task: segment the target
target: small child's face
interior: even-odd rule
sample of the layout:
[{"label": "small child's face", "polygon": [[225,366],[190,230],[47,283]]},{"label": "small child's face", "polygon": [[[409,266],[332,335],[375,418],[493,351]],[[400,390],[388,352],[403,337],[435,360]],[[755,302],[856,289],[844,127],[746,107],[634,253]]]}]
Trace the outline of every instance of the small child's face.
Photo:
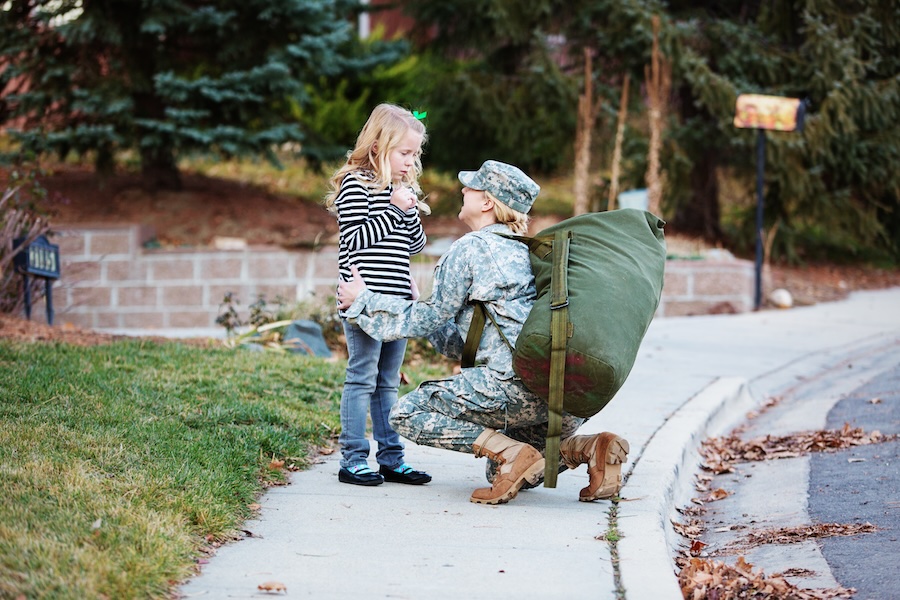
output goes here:
[{"label": "small child's face", "polygon": [[409,129],[399,145],[390,151],[389,158],[393,183],[399,183],[407,174],[411,172],[415,164],[416,157],[420,151],[424,135]]}]

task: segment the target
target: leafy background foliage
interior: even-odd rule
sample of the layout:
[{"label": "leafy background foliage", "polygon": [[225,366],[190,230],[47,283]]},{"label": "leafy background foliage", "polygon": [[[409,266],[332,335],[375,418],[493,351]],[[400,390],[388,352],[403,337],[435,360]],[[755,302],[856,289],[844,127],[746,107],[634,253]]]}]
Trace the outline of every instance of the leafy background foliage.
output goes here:
[{"label": "leafy background foliage", "polygon": [[662,157],[664,188],[662,212],[671,231],[698,235],[744,254],[754,243],[755,132],[735,129],[732,124],[736,95],[751,92],[802,98],[809,104],[804,132],[766,134],[765,230],[772,236],[773,256],[796,263],[821,258],[895,263],[900,255],[897,237],[900,158],[898,71],[900,7],[890,0],[671,1],[641,0],[455,0],[443,2],[393,2],[415,25],[399,38],[381,28],[366,40],[357,39],[353,25],[360,11],[384,9],[377,1],[367,8],[355,0],[216,2],[176,0],[143,3],[12,0],[0,12],[1,120],[15,119],[18,160],[53,153],[92,159],[100,174],[112,171],[128,149],[151,187],[177,186],[179,166],[192,154],[259,155],[278,165],[286,148],[326,171],[350,148],[371,107],[384,100],[428,113],[429,141],[424,159],[428,170],[450,172],[477,167],[485,158],[506,160],[544,177],[564,177],[571,173],[578,95],[584,90],[584,52],[594,56],[590,84],[601,103],[593,142],[593,196],[606,197],[620,91],[626,75],[631,80],[620,189],[644,187],[648,132],[644,70],[650,59],[653,16],[661,17],[660,46],[673,78]]}]

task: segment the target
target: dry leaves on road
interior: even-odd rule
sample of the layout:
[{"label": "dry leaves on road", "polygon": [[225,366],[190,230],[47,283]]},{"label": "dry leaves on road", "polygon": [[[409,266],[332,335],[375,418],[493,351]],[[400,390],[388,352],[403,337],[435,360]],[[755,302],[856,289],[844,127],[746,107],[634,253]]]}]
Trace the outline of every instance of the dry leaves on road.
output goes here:
[{"label": "dry leaves on road", "polygon": [[805,589],[796,587],[779,574],[767,577],[762,570],[754,572],[752,565],[746,562],[743,557],[739,557],[735,565],[731,566],[722,562],[693,558],[682,561],[681,568],[678,577],[683,596],[687,600],[775,599],[808,600],[820,600],[836,598],[850,598],[856,590],[845,588],[823,589]]},{"label": "dry leaves on road", "polygon": [[808,539],[842,536],[849,536],[878,531],[877,527],[868,522],[863,524],[853,523],[849,524],[833,523],[824,523],[754,531],[748,533],[742,542],[754,546],[765,544],[790,544],[802,542]]},{"label": "dry leaves on road", "polygon": [[861,428],[852,428],[846,423],[840,430],[825,430],[801,432],[785,436],[766,436],[744,441],[734,434],[726,437],[714,437],[704,440],[701,445],[700,452],[703,459],[702,468],[717,474],[734,472],[733,464],[737,462],[758,461],[797,457],[812,452],[830,452],[851,447],[885,442],[896,439],[897,435],[884,435],[877,431],[867,433]]}]

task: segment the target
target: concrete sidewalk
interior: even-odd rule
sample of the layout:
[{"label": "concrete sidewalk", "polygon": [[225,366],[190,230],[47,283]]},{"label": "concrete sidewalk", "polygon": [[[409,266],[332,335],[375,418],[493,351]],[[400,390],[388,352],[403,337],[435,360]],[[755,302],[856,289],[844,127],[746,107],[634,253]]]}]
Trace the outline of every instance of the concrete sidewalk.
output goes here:
[{"label": "concrete sidewalk", "polygon": [[[681,599],[672,561],[681,542],[669,523],[689,492],[701,439],[726,432],[758,403],[864,346],[895,343],[900,337],[900,288],[853,294],[848,300],[809,307],[735,315],[658,319],[652,324],[628,381],[611,404],[582,428],[582,434],[612,430],[629,440],[631,447],[622,499],[611,516],[612,502],[578,503],[578,490],[588,483],[585,467],[561,473],[557,488],[522,491],[510,504],[491,507],[467,502],[472,489],[485,486],[482,458],[407,443],[407,462],[434,475],[432,483],[420,487],[386,483],[372,488],[340,484],[337,478],[338,458],[335,454],[311,469],[291,475],[291,485],[273,489],[261,499],[261,516],[243,527],[253,535],[223,548],[180,591],[188,598],[255,598],[267,596],[256,587],[267,580],[285,584],[288,597],[449,599],[470,598],[541,598],[658,600]],[[620,538],[613,547],[606,539],[612,519]]]}]

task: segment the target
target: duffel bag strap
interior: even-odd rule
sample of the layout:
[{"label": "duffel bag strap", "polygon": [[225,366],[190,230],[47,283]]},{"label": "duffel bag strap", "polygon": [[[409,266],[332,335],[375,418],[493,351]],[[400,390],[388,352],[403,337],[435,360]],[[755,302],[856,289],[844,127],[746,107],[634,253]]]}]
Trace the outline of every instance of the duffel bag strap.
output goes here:
[{"label": "duffel bag strap", "polygon": [[476,302],[474,305],[474,311],[462,352],[461,367],[466,368],[474,367],[477,350],[482,336],[485,323],[485,318],[486,310],[482,303]]},{"label": "duffel bag strap", "polygon": [[461,366],[465,368],[474,366],[476,354],[482,337],[484,327],[486,322],[486,318],[489,319],[497,330],[501,338],[512,353],[514,348],[499,326],[495,318],[482,301],[472,301],[474,307],[474,311],[463,349],[462,354]]},{"label": "duffel bag strap", "polygon": [[556,231],[553,243],[553,257],[551,279],[551,353],[550,360],[548,429],[546,441],[544,487],[556,488],[559,465],[559,453],[562,421],[565,375],[565,362],[569,328],[568,311],[568,293],[567,270],[569,251],[570,232]]}]

